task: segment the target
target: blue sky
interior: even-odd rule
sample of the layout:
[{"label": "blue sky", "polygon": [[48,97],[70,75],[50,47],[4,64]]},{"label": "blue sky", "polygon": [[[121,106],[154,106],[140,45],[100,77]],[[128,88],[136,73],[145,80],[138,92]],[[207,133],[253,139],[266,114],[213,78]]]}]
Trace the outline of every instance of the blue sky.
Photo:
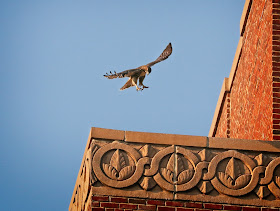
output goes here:
[{"label": "blue sky", "polygon": [[[0,108],[1,114],[0,123],[1,140],[0,145],[1,187],[0,200],[1,210],[67,210],[91,126],[125,130],[207,136],[210,126],[224,77],[228,77],[239,38],[239,23],[245,0],[212,0],[192,1],[188,0],[160,1],[89,1],[53,0],[47,1],[14,0],[0,2]],[[127,79],[108,80],[102,75],[111,70],[116,72],[134,68],[152,61],[157,58],[170,41],[173,46],[173,53],[168,59],[154,66],[150,75],[146,77],[144,84],[151,88],[137,93],[134,87],[123,91],[119,91]]]}]

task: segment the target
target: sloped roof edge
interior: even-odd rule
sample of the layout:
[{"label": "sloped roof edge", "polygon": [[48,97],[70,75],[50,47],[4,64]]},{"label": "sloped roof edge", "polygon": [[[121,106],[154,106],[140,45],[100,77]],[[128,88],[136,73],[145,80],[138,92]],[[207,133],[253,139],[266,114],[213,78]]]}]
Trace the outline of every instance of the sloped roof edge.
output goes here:
[{"label": "sloped roof edge", "polygon": [[245,40],[243,38],[243,33],[244,33],[251,7],[252,1],[253,0],[246,0],[244,6],[240,21],[240,37],[239,41],[233,61],[229,76],[229,78],[225,78],[222,87],[217,103],[212,122],[208,135],[209,137],[213,137],[215,134],[216,129],[218,125],[219,120],[219,116],[221,112],[223,103],[224,103],[225,97],[226,92],[230,92],[234,79],[238,65],[240,57],[242,52],[242,48]]}]

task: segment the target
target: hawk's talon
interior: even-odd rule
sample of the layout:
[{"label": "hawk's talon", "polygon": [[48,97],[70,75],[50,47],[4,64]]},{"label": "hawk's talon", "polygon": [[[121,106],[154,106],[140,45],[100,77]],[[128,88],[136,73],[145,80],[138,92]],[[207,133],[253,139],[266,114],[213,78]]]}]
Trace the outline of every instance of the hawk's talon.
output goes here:
[{"label": "hawk's talon", "polygon": [[142,85],[141,91],[142,91],[146,88],[150,88],[149,87]]}]

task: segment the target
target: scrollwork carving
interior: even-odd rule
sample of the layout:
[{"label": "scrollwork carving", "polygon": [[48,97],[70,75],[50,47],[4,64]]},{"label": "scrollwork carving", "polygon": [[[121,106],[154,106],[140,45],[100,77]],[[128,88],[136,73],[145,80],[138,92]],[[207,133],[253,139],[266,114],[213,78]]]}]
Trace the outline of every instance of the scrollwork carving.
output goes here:
[{"label": "scrollwork carving", "polygon": [[139,188],[148,195],[155,189],[157,192],[161,189],[175,194],[180,193],[187,194],[189,192],[193,194],[197,194],[197,188],[204,195],[222,194],[223,196],[238,197],[247,196],[250,194],[258,200],[270,199],[269,195],[273,194],[276,198],[280,198],[280,158],[269,157],[263,153],[250,155],[241,151],[231,150],[221,150],[211,151],[211,149],[205,149],[193,150],[180,146],[166,146],[138,145],[122,142],[106,143],[99,147],[95,147],[94,153],[92,153],[91,174],[92,186],[97,180],[105,186],[118,189],[132,187]]},{"label": "scrollwork carving", "polygon": [[[234,178],[228,177],[229,173],[232,177],[236,177],[235,170],[228,170],[228,173],[223,174],[219,173],[220,176],[214,177],[211,181],[212,184],[217,191],[224,194],[232,196],[239,196],[244,195],[250,192],[255,188],[258,183],[260,173],[263,173],[265,169],[262,165],[257,167],[253,160],[246,155],[243,154],[234,150],[230,150],[225,152],[221,153],[213,158],[209,165],[208,177],[211,177],[215,175],[216,168],[221,161],[227,158],[235,158],[239,160],[243,163],[244,167],[246,166],[249,171],[250,175],[246,174],[239,176],[234,182]],[[234,166],[234,164],[227,164],[231,166]],[[250,176],[250,181],[248,180]],[[236,167],[231,167],[234,168]]]},{"label": "scrollwork carving", "polygon": [[260,182],[260,183],[265,184],[269,183],[268,186],[269,189],[277,199],[280,199],[280,162],[280,156],[269,163],[267,167],[265,172],[265,176]]},{"label": "scrollwork carving", "polygon": [[[149,158],[141,158],[141,154],[136,150],[128,145],[121,143],[117,142],[113,142],[104,146],[95,153],[92,164],[96,177],[104,184],[111,187],[120,188],[126,187],[134,184],[139,180],[143,173],[144,169],[144,165],[149,163]],[[132,159],[135,164],[136,162],[135,170],[133,170],[133,174],[131,174],[132,170],[127,170],[127,168],[123,168],[117,165],[123,165],[121,164],[112,164],[116,161],[112,161],[111,166],[113,170],[114,166],[118,166],[119,172],[123,169],[125,169],[122,178],[121,176],[121,179],[119,174],[118,177],[116,172],[116,178],[118,178],[121,180],[116,182],[115,178],[113,180],[112,177],[114,177],[114,173],[111,173],[110,176],[106,175],[100,166],[102,165],[104,167],[102,159],[105,153],[106,153],[112,150],[121,150],[124,152]],[[108,170],[104,170],[108,173],[110,171]],[[129,174],[132,177],[128,177]],[[127,172],[130,171],[130,173]]]}]

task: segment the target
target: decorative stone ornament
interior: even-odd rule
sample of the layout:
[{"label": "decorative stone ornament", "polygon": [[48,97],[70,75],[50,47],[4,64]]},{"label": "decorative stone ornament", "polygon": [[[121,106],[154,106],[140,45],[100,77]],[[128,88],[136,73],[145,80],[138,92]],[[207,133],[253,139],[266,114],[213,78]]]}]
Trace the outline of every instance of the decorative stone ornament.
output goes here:
[{"label": "decorative stone ornament", "polygon": [[[237,149],[227,149],[227,144],[232,145],[233,139],[214,139],[208,139],[209,143],[202,147],[194,146],[159,144],[133,142],[133,136],[130,134],[130,142],[121,140],[111,141],[105,138],[91,138],[85,153],[72,200],[73,206],[79,209],[83,204],[88,203],[89,194],[129,197],[149,198],[171,200],[185,200],[220,203],[276,207],[280,207],[280,149],[272,146],[278,146],[277,142],[270,143],[270,147],[273,152],[264,151],[260,151],[267,142],[260,142],[252,141],[256,150],[250,150],[249,147],[242,150],[237,144]],[[190,140],[188,135],[186,140]],[[195,141],[199,137],[194,137]],[[242,140],[237,141],[242,144]],[[248,141],[244,139],[244,144]],[[176,143],[175,139],[172,143]],[[218,145],[215,143],[223,143]]]},{"label": "decorative stone ornament", "polygon": [[[85,200],[89,189],[89,174],[103,185],[99,186],[96,181],[91,187],[94,192],[100,192],[102,186],[105,191],[108,186],[108,190],[115,189],[114,195],[123,196],[125,192],[123,188],[135,189],[143,195],[143,192],[148,192],[153,196],[153,189],[161,190],[161,192],[167,191],[173,194],[180,193],[193,195],[195,186],[202,194],[211,196],[213,191],[216,196],[217,192],[225,196],[234,197],[241,199],[248,194],[253,196],[257,199],[262,200],[269,195],[273,195],[277,200],[280,196],[280,177],[276,175],[275,170],[280,168],[280,158],[275,158],[266,166],[264,166],[264,155],[258,156],[254,159],[248,153],[232,150],[210,152],[215,156],[207,162],[205,150],[199,151],[180,146],[171,146],[163,147],[150,157],[151,146],[146,145],[140,148],[133,144],[116,141],[110,143],[99,140],[93,140],[94,146],[96,150],[89,149],[85,161],[83,170],[90,169],[89,166],[92,165],[92,171],[81,175],[84,179],[81,188],[83,193],[79,197],[80,200]],[[265,174],[264,178],[260,178],[260,174]],[[90,165],[89,161],[92,156],[92,161]],[[212,149],[208,149],[209,153]],[[90,151],[93,154],[89,155]]]}]

